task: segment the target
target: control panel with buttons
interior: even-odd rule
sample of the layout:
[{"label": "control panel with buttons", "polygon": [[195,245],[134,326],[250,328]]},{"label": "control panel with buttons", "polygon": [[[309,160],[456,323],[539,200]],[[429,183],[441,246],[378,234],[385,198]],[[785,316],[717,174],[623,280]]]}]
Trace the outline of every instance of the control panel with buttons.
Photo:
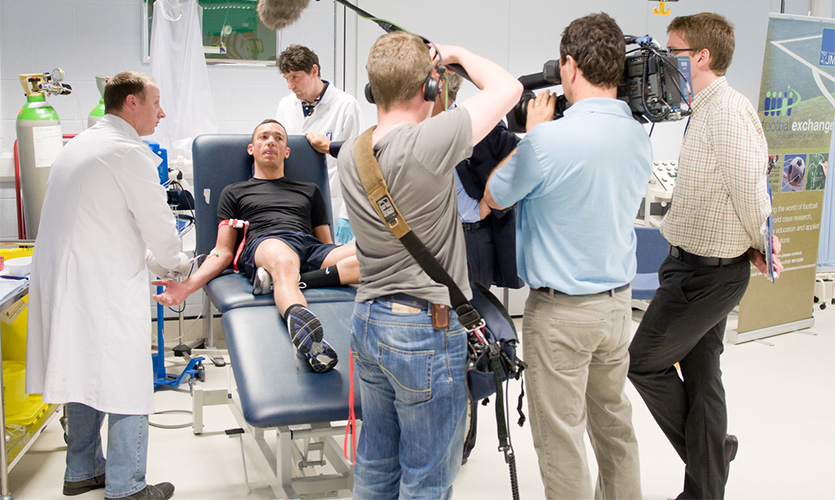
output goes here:
[{"label": "control panel with buttons", "polygon": [[658,184],[660,184],[665,191],[672,191],[674,187],[677,176],[677,161],[659,161],[657,160],[653,162],[653,174]]}]

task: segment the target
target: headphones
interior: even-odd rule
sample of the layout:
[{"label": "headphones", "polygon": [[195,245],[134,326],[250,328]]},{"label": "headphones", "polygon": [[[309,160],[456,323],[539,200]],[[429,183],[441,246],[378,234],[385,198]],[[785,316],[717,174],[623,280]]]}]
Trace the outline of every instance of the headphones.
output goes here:
[{"label": "headphones", "polygon": [[[434,102],[440,93],[440,83],[439,78],[435,78],[432,73],[425,78],[424,85],[423,100],[430,102]],[[370,83],[367,83],[365,87],[364,92],[367,101],[373,104],[375,103]]]}]

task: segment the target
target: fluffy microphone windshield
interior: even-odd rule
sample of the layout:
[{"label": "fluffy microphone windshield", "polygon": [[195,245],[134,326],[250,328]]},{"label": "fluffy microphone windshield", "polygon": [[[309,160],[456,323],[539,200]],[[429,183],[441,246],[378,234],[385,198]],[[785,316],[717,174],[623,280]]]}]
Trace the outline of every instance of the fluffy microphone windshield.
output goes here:
[{"label": "fluffy microphone windshield", "polygon": [[280,30],[298,20],[302,12],[308,5],[310,0],[258,0],[257,9],[257,14],[265,26],[275,30]]}]

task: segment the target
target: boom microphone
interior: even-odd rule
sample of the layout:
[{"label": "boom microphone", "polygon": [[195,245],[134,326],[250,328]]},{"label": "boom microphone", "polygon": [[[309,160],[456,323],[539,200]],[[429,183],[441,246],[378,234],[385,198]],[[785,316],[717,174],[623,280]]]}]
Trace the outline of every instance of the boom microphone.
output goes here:
[{"label": "boom microphone", "polygon": [[[302,12],[308,5],[311,0],[258,0],[256,11],[263,24],[271,29],[280,30],[298,20]],[[334,0],[338,3],[352,10],[361,17],[374,22],[386,32],[405,30],[391,22],[378,18],[345,0]],[[471,81],[471,79],[465,70],[458,64],[450,64],[449,68],[464,78]],[[424,37],[421,37],[429,47],[430,41]]]},{"label": "boom microphone", "polygon": [[[264,25],[272,29],[280,30],[298,20],[302,12],[308,5],[310,0],[258,0],[256,12]],[[352,10],[361,17],[376,22],[386,33],[403,29],[388,21],[377,18],[368,12],[344,0],[336,0],[334,1]]]},{"label": "boom microphone", "polygon": [[298,20],[302,12],[308,5],[311,0],[258,0],[256,11],[263,24],[268,27],[275,30],[280,30],[292,24]]}]

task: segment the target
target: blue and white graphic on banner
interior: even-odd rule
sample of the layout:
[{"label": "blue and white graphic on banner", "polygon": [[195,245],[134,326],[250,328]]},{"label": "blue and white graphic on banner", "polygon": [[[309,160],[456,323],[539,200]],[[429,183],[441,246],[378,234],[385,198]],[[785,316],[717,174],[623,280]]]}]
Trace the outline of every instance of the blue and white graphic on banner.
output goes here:
[{"label": "blue and white graphic on banner", "polygon": [[835,29],[829,28],[823,28],[819,65],[824,66],[835,66]]}]

